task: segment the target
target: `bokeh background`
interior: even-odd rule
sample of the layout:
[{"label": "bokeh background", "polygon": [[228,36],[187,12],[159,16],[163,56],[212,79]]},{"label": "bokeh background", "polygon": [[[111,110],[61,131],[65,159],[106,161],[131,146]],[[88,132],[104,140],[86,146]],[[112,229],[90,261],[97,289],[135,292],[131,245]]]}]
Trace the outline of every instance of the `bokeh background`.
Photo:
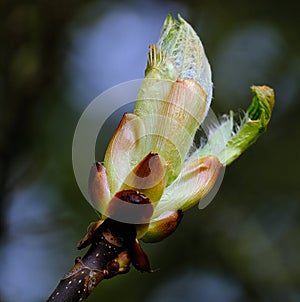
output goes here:
[{"label": "bokeh background", "polygon": [[193,26],[202,39],[213,71],[214,91],[213,111],[222,114],[232,109],[247,108],[251,99],[249,87],[254,84],[268,84],[276,91],[276,106],[271,123],[266,134],[240,158],[227,169],[222,186],[213,202],[203,210],[193,209],[188,212],[174,235],[160,243],[143,245],[150,257],[155,273],[142,275],[133,269],[130,273],[101,283],[87,301],[186,301],[222,302],[253,301],[300,302],[300,122],[300,51],[299,32],[300,24],[299,5],[297,1],[220,1],[154,1],[40,0],[1,0],[0,5],[0,196],[1,205],[0,288],[1,301],[10,302],[14,301],[33,302],[46,300],[63,274],[72,266],[74,257],[83,254],[76,250],[76,244],[84,233],[88,224],[98,217],[81,194],[74,178],[71,155],[73,133],[81,113],[91,100],[106,89],[124,81],[143,77],[149,44],[157,41],[163,21],[168,13],[181,13]]}]

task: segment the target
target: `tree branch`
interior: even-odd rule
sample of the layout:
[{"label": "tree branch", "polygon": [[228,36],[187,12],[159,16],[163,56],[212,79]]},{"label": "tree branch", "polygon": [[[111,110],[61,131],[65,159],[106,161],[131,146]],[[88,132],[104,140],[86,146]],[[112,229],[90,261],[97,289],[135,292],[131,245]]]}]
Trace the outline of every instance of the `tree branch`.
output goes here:
[{"label": "tree branch", "polygon": [[[129,271],[131,261],[137,269],[144,271],[150,271],[149,262],[146,268],[141,267],[135,259],[136,255],[137,247],[141,248],[136,240],[136,230],[134,225],[118,222],[108,218],[104,221],[98,221],[90,225],[87,235],[82,239],[78,245],[79,250],[91,244],[90,248],[82,259],[79,257],[75,259],[75,265],[64,276],[60,281],[56,288],[48,299],[48,302],[77,302],[85,300],[96,286],[101,281]],[[146,254],[141,249],[144,260],[148,261]]]}]

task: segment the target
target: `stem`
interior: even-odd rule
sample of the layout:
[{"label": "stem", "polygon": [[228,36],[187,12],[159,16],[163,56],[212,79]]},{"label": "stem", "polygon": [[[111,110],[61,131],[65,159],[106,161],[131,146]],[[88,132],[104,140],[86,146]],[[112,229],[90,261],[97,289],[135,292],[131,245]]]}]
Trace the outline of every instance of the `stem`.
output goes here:
[{"label": "stem", "polygon": [[85,300],[96,286],[100,282],[104,279],[111,278],[119,274],[128,272],[135,243],[136,231],[134,225],[126,224],[109,219],[106,219],[102,224],[96,223],[89,229],[88,233],[78,246],[79,249],[91,244],[90,248],[82,259],[79,257],[75,259],[75,264],[64,276],[60,281],[56,288],[46,302],[77,302]]}]

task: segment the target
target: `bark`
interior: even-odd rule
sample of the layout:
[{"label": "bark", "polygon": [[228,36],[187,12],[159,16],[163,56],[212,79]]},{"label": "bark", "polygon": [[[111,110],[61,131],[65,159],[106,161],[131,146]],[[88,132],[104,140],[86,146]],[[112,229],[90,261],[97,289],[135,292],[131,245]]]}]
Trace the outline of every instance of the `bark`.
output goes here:
[{"label": "bark", "polygon": [[79,250],[91,244],[89,249],[83,258],[79,257],[75,259],[75,265],[63,277],[47,301],[50,302],[71,302],[82,301],[87,298],[96,286],[101,281],[129,271],[130,262],[137,268],[142,271],[150,271],[148,259],[145,253],[141,250],[139,255],[144,256],[143,261],[147,263],[144,267],[140,265],[135,253],[141,249],[136,239],[136,230],[134,225],[121,223],[107,218],[105,221],[99,221],[93,224],[89,227],[87,235],[82,239],[78,245]]}]

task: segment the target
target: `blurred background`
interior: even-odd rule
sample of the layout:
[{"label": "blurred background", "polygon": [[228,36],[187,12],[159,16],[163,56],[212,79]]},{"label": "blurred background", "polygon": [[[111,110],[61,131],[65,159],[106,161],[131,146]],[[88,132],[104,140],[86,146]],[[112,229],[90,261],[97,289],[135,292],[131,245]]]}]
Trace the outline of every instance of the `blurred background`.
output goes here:
[{"label": "blurred background", "polygon": [[241,108],[246,109],[251,100],[250,85],[265,84],[272,86],[276,93],[276,107],[267,133],[227,170],[220,190],[212,203],[202,211],[196,207],[187,213],[176,233],[161,243],[144,245],[156,273],[141,274],[132,269],[130,273],[101,283],[87,301],[172,301],[236,302],[241,301],[300,301],[300,157],[299,153],[300,77],[299,6],[297,1],[220,1],[154,1],[40,0],[1,0],[0,5],[0,187],[1,242],[0,299],[5,302],[20,301],[26,302],[45,301],[63,275],[72,265],[75,257],[83,253],[76,251],[76,245],[91,221],[97,219],[97,215],[81,194],[74,177],[71,158],[73,134],[80,115],[91,100],[105,90],[121,82],[143,77],[149,44],[157,41],[164,20],[168,13],[175,15],[179,12],[194,27],[202,40],[213,71],[214,92],[213,111],[220,114]]}]

